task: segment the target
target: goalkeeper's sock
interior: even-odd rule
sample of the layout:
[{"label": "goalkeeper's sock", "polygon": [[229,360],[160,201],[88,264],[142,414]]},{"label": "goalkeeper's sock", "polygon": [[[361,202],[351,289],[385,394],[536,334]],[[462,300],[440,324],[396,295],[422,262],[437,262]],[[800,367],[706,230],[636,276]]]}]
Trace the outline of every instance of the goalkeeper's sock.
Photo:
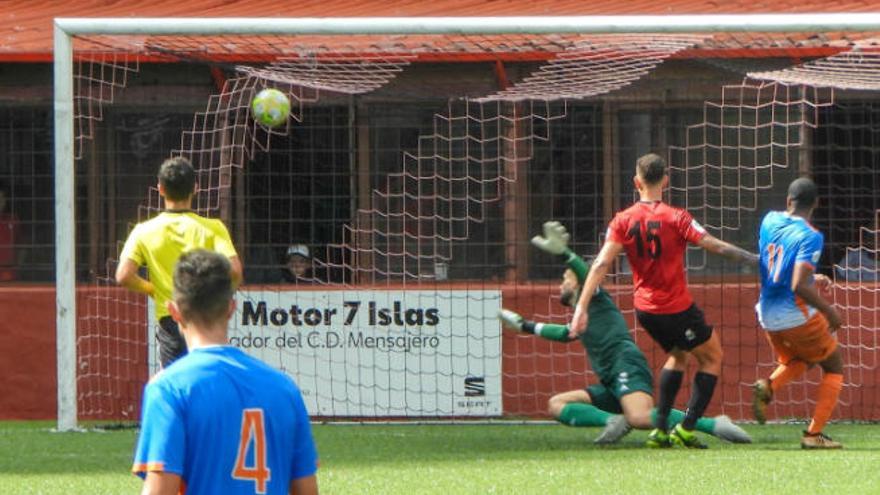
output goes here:
[{"label": "goalkeeper's sock", "polygon": [[773,372],[770,377],[770,388],[773,394],[786,384],[802,375],[808,367],[806,362],[798,360],[792,360],[787,364],[778,366]]},{"label": "goalkeeper's sock", "polygon": [[843,380],[843,375],[835,373],[825,373],[818,387],[817,402],[814,414],[811,422],[807,431],[810,434],[816,434],[821,432],[831,415],[837,403]]},{"label": "goalkeeper's sock", "polygon": [[537,323],[530,321],[525,321],[523,324],[523,331],[531,332],[545,339],[560,342],[568,342],[571,340],[568,336],[569,331],[568,327],[564,325],[545,323]]},{"label": "goalkeeper's sock", "polygon": [[686,413],[685,417],[681,424],[684,429],[691,431],[695,428],[697,420],[703,415],[714,393],[718,378],[717,375],[699,371],[695,374],[694,378],[693,389]]},{"label": "goalkeeper's sock", "polygon": [[[698,431],[709,434],[714,434],[716,420],[713,418],[702,417],[697,420],[695,429]],[[670,429],[684,420],[686,414],[682,411],[674,408],[669,411],[667,423],[668,428]],[[656,425],[657,408],[653,408],[651,411],[651,417],[652,423]]]},{"label": "goalkeeper's sock", "polygon": [[700,417],[696,422],[695,428],[696,430],[707,434],[714,435],[715,433],[716,422],[714,418]]},{"label": "goalkeeper's sock", "polygon": [[605,426],[607,421],[613,414],[601,410],[590,404],[582,403],[567,403],[563,408],[557,420],[561,423],[570,426],[580,427],[587,426]]},{"label": "goalkeeper's sock", "polygon": [[680,388],[683,377],[683,372],[672,369],[663,368],[661,372],[659,382],[659,387],[658,402],[656,410],[654,426],[664,432],[668,432],[668,419],[676,396]]}]

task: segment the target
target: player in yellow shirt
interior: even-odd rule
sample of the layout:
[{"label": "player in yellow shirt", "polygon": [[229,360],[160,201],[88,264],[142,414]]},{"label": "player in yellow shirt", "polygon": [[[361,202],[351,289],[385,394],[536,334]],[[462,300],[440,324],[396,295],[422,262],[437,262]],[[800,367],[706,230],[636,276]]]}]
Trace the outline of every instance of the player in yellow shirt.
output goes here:
[{"label": "player in yellow shirt", "polygon": [[[158,176],[158,189],[165,202],[165,210],[157,216],[135,226],[125,243],[115,275],[117,283],[135,292],[146,294],[154,299],[159,327],[156,334],[159,343],[160,361],[163,368],[187,353],[186,344],[167,308],[173,289],[172,276],[174,266],[182,254],[198,248],[209,249],[225,256],[230,260],[232,280],[236,286],[242,281],[242,265],[226,227],[220,220],[201,217],[190,209],[195,190],[196,176],[194,168],[186,158],[177,157],[166,160],[161,166]],[[138,273],[140,266],[147,266],[149,280],[142,278]]]}]

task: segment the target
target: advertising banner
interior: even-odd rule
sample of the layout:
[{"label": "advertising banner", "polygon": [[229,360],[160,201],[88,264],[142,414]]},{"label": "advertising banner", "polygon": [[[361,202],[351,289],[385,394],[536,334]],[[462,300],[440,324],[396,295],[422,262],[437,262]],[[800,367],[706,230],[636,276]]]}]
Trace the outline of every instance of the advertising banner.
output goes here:
[{"label": "advertising banner", "polygon": [[[236,295],[237,310],[230,324],[229,343],[289,374],[300,387],[310,414],[318,416],[406,417],[479,416],[500,416],[502,412],[501,395],[501,330],[496,314],[501,304],[501,291],[451,290],[381,290],[351,291],[347,290],[283,291],[240,290]],[[151,310],[151,325],[156,322]]]}]

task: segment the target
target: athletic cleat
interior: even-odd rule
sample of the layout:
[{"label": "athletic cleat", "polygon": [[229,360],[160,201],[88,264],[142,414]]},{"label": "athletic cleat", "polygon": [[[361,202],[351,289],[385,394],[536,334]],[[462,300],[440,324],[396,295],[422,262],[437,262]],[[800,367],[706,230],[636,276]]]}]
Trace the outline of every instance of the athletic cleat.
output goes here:
[{"label": "athletic cleat", "polygon": [[509,328],[522,331],[523,326],[523,318],[518,314],[512,311],[505,309],[500,309],[498,312],[498,318],[503,324]]},{"label": "athletic cleat", "polygon": [[753,414],[756,420],[760,424],[764,424],[766,421],[766,411],[767,405],[772,401],[772,390],[769,381],[765,379],[758,379],[753,385],[753,399],[752,403],[753,409]]},{"label": "athletic cleat", "polygon": [[811,434],[804,430],[804,434],[801,440],[801,447],[804,449],[839,449],[844,448],[842,444],[833,440],[828,436],[822,433]]},{"label": "athletic cleat", "polygon": [[702,449],[706,449],[709,447],[701,442],[694,432],[684,429],[681,424],[675,426],[669,436],[670,440],[672,444],[687,448]]},{"label": "athletic cleat", "polygon": [[713,435],[720,439],[734,443],[752,443],[751,437],[741,428],[732,422],[730,418],[726,415],[721,415],[714,418],[715,424],[713,431]]},{"label": "athletic cleat", "polygon": [[649,435],[648,439],[646,442],[646,446],[650,448],[668,448],[673,446],[670,439],[670,435],[663,431],[655,428]]},{"label": "athletic cleat", "polygon": [[614,415],[608,419],[605,427],[598,437],[594,441],[594,443],[603,445],[612,444],[617,442],[631,431],[632,427],[628,423],[623,415]]}]

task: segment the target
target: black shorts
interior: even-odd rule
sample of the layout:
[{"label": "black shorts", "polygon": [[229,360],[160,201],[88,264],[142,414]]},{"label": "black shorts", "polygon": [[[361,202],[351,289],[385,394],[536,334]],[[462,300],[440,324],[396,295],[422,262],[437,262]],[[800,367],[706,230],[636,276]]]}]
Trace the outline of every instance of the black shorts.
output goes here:
[{"label": "black shorts", "polygon": [[685,351],[689,351],[709,340],[712,334],[713,328],[707,324],[703,312],[693,303],[688,309],[679,313],[669,314],[655,314],[636,310],[636,315],[639,322],[652,338],[656,342],[668,353],[675,348]]},{"label": "black shorts", "polygon": [[166,316],[159,319],[159,327],[156,331],[156,338],[159,345],[159,358],[162,368],[166,368],[174,361],[187,354],[187,348],[185,340],[181,334],[177,323],[170,316]]}]

